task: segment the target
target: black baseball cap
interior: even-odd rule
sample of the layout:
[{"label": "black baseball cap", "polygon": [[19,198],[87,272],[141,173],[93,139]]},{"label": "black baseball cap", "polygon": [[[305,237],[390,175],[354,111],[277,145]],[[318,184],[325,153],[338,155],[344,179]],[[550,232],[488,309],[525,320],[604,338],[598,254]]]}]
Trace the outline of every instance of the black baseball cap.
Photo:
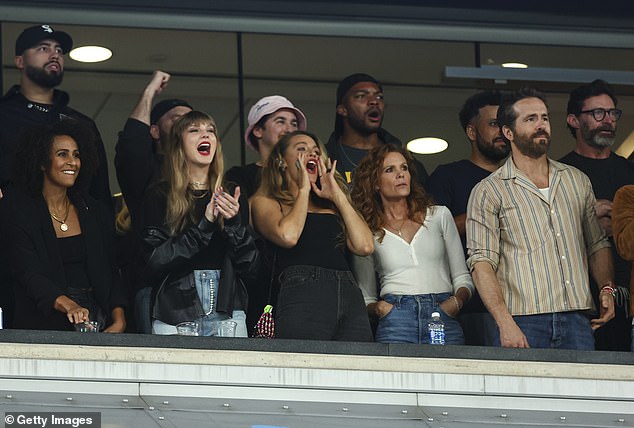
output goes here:
[{"label": "black baseball cap", "polygon": [[70,35],[62,31],[56,31],[49,25],[43,24],[45,25],[38,25],[26,28],[18,37],[15,44],[15,55],[17,56],[21,55],[26,50],[33,47],[43,40],[48,39],[56,40],[60,45],[64,54],[68,52],[72,49],[73,41]]},{"label": "black baseball cap", "polygon": [[172,109],[176,107],[181,106],[187,107],[193,110],[192,106],[186,101],[181,99],[177,99],[166,99],[159,102],[152,108],[150,118],[150,124],[155,124],[159,121],[162,116]]}]

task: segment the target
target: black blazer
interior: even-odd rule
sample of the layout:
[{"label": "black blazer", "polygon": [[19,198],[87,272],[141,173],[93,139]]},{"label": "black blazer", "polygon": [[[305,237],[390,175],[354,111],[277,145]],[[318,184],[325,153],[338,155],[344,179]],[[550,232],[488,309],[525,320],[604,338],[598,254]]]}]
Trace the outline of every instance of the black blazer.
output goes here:
[{"label": "black blazer", "polygon": [[[11,268],[12,277],[10,281],[14,287],[15,303],[14,328],[54,330],[73,330],[72,325],[68,321],[65,314],[55,310],[53,306],[57,297],[66,294],[67,285],[58,243],[45,199],[41,196],[31,197],[15,189],[10,189],[0,203],[0,215],[2,219],[2,234],[6,239],[5,249]],[[86,247],[86,264],[87,274],[97,302],[101,307],[105,314],[110,315],[112,308],[126,305],[126,297],[115,265],[114,242],[114,229],[110,209],[100,202],[88,196],[70,198],[77,209],[82,232]]]}]

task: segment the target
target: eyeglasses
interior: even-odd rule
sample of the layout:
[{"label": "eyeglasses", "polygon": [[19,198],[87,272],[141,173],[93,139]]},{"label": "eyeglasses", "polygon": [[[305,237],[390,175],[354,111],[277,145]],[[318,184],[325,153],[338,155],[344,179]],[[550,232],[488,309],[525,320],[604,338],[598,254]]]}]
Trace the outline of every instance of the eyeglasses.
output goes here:
[{"label": "eyeglasses", "polygon": [[622,110],[617,108],[611,109],[597,108],[590,110],[580,111],[580,113],[587,113],[585,114],[591,113],[593,117],[596,121],[602,121],[605,117],[608,113],[612,121],[618,121],[622,114]]}]

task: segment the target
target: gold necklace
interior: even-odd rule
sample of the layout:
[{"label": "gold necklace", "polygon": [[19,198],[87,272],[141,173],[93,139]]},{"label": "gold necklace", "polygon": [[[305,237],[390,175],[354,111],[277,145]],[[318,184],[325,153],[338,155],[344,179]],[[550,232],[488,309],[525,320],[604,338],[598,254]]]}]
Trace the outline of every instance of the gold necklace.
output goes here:
[{"label": "gold necklace", "polygon": [[192,188],[197,190],[202,187],[205,188],[209,187],[207,182],[190,181],[190,185]]},{"label": "gold necklace", "polygon": [[68,231],[69,227],[66,222],[68,218],[70,210],[70,202],[68,198],[66,198],[66,208],[65,213],[63,218],[58,217],[49,206],[49,212],[52,218],[56,221],[60,223],[60,229],[63,233],[64,232]]},{"label": "gold necklace", "polygon": [[394,227],[391,223],[386,220],[386,222],[389,227],[397,232],[398,236],[402,238],[402,229],[404,225],[404,224],[408,219],[407,217],[402,220],[400,225],[398,228]]},{"label": "gold necklace", "polygon": [[[197,189],[191,188],[191,194],[194,199],[201,199],[206,197],[209,193],[209,189]],[[196,195],[197,192],[202,192],[198,195]]]}]

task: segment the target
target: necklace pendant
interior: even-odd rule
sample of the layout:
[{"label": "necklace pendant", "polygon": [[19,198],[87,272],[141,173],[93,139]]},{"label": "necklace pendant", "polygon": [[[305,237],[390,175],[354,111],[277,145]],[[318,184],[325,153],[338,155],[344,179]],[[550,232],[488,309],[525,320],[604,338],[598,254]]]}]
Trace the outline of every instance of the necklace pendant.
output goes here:
[{"label": "necklace pendant", "polygon": [[65,232],[68,231],[69,228],[67,224],[63,222],[63,223],[60,224],[60,227],[61,231]]}]

